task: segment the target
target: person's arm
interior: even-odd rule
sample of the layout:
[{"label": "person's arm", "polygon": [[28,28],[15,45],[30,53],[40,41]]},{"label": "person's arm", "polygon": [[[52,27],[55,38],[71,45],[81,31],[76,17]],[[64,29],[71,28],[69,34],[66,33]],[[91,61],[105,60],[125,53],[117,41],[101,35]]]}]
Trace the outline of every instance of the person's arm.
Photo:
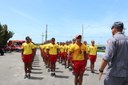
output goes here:
[{"label": "person's arm", "polygon": [[35,46],[32,42],[31,45],[32,51],[32,55],[34,58],[35,54]]},{"label": "person's arm", "polygon": [[70,62],[73,68],[73,66],[72,60],[73,54],[74,50],[73,52],[73,47],[72,45],[69,49],[69,51],[68,55],[70,59]]},{"label": "person's arm", "polygon": [[21,47],[21,58],[23,58],[23,54],[24,50],[23,45]]},{"label": "person's arm", "polygon": [[99,69],[99,81],[101,78],[104,70],[107,65],[108,61],[104,59],[102,59],[101,65]]},{"label": "person's arm", "polygon": [[104,57],[101,63],[101,65],[99,69],[99,81],[101,79],[103,72],[109,61],[110,62],[111,61],[111,57],[112,57],[114,52],[115,46],[112,39],[109,39],[107,42],[107,44]]},{"label": "person's arm", "polygon": [[84,51],[84,60],[86,60],[86,51]]},{"label": "person's arm", "polygon": [[23,51],[25,50],[21,49],[21,56],[23,56]]},{"label": "person's arm", "polygon": [[72,56],[73,52],[69,51],[68,56],[70,58],[69,61],[70,59],[70,63],[73,67],[72,59]]}]

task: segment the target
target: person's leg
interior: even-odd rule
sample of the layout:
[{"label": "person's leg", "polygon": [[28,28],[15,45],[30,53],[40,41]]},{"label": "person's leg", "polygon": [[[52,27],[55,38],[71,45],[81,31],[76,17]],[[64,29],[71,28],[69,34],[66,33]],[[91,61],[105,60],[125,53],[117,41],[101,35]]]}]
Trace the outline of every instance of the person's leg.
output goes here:
[{"label": "person's leg", "polygon": [[92,62],[90,62],[90,67],[92,74],[94,72],[93,67],[94,67]]},{"label": "person's leg", "polygon": [[54,62],[53,65],[53,71],[55,71],[56,67],[56,62]]},{"label": "person's leg", "polygon": [[79,78],[78,74],[75,74],[74,83],[74,85],[79,85],[79,81],[78,76]]},{"label": "person's leg", "polygon": [[28,72],[31,73],[31,65],[32,65],[29,61],[28,66]]},{"label": "person's leg", "polygon": [[79,85],[82,85],[83,80],[83,76],[85,71],[86,64],[85,66],[86,62],[87,61],[81,61],[79,67],[80,71],[79,72]]},{"label": "person's leg", "polygon": [[55,71],[56,67],[56,63],[54,61],[53,66],[53,76],[56,76]]},{"label": "person's leg", "polygon": [[49,63],[50,67],[50,72],[51,70],[50,75],[53,76],[53,57],[54,56],[50,55]]},{"label": "person's leg", "polygon": [[85,67],[87,67],[88,55],[89,54],[86,54],[85,65]]},{"label": "person's leg", "polygon": [[54,63],[52,62],[50,62],[51,67],[50,65],[51,69],[52,73],[54,70]]},{"label": "person's leg", "polygon": [[94,64],[96,60],[96,57],[91,55],[90,58],[90,64],[91,62],[90,66],[91,72],[94,73]]},{"label": "person's leg", "polygon": [[24,65],[25,77],[27,77],[27,71],[28,73],[27,68],[27,63],[24,62]]},{"label": "person's leg", "polygon": [[94,62],[91,62],[91,72],[94,73]]},{"label": "person's leg", "polygon": [[83,79],[83,73],[84,72],[80,73],[79,78],[79,85],[82,85]]},{"label": "person's leg", "polygon": [[51,76],[54,76],[55,74],[55,64],[52,62],[50,62],[51,67],[50,65],[51,69],[50,67],[51,71]]},{"label": "person's leg", "polygon": [[53,58],[53,64],[52,62],[53,66],[53,76],[56,76],[55,72],[57,59],[57,55],[54,55]]},{"label": "person's leg", "polygon": [[64,56],[64,65],[66,69],[66,56]]},{"label": "person's leg", "polygon": [[25,75],[24,78],[28,78],[29,77],[28,73],[29,75],[29,64],[26,62],[25,61],[24,67],[25,71]]},{"label": "person's leg", "polygon": [[30,72],[31,74],[31,63],[28,63],[28,77],[30,78],[31,77]]}]

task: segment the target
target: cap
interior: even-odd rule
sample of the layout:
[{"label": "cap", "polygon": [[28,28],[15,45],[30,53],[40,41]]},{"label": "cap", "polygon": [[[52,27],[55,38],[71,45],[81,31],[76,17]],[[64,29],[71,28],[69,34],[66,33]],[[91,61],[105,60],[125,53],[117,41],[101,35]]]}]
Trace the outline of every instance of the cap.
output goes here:
[{"label": "cap", "polygon": [[77,39],[81,39],[83,37],[80,35],[78,35],[74,38]]},{"label": "cap", "polygon": [[124,25],[123,22],[119,21],[118,22],[114,22],[114,23],[111,28],[112,30],[115,26],[115,28],[120,29],[124,29]]}]

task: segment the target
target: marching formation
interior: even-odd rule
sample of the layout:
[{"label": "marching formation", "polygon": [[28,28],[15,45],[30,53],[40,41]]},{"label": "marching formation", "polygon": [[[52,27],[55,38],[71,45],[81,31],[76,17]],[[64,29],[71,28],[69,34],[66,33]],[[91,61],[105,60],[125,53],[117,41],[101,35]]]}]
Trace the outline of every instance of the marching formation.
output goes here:
[{"label": "marching formation", "polygon": [[[67,69],[67,68],[71,71],[74,76],[74,85],[82,85],[83,79],[83,75],[85,71],[87,68],[87,63],[89,59],[90,61],[90,69],[91,73],[95,73],[95,64],[97,57],[97,47],[94,40],[91,41],[91,45],[88,45],[86,41],[82,42],[82,35],[77,35],[71,40],[73,41],[59,42],[56,43],[55,38],[51,38],[51,39],[45,42],[41,45],[39,46],[40,50],[40,53],[43,60],[45,66],[48,72],[50,73],[51,77],[53,77],[57,75],[55,69],[56,71],[56,62],[58,62],[66,67],[64,68]],[[108,64],[108,72],[104,81],[104,85],[128,85],[128,56],[127,58],[128,52],[128,37],[124,35],[123,30],[124,29],[123,24],[122,22],[115,22],[111,28],[113,37],[107,41],[107,45],[104,57],[103,58],[99,71],[99,80],[100,80],[104,70],[107,64]],[[34,59],[34,57],[36,53],[36,47],[29,36],[26,37],[26,42],[22,44],[22,51],[21,53],[22,59],[24,63],[25,78],[30,78],[31,76],[32,63]]]},{"label": "marching formation", "polygon": [[48,73],[49,71],[51,76],[56,76],[55,70],[56,66],[56,62],[58,62],[63,65],[64,65],[66,69],[67,68],[72,71],[74,76],[75,76],[74,81],[75,85],[82,85],[82,81],[84,72],[86,68],[87,61],[89,58],[91,62],[92,62],[90,66],[92,74],[93,72],[94,74],[94,64],[96,60],[97,54],[97,46],[96,48],[95,43],[96,42],[92,41],[93,43],[89,46],[88,47],[86,40],[83,44],[81,41],[82,37],[81,35],[77,35],[72,41],[61,42],[59,43],[55,43],[55,38],[50,38],[52,39],[42,45],[40,45],[40,49],[42,58],[46,67],[47,69],[48,67]]}]

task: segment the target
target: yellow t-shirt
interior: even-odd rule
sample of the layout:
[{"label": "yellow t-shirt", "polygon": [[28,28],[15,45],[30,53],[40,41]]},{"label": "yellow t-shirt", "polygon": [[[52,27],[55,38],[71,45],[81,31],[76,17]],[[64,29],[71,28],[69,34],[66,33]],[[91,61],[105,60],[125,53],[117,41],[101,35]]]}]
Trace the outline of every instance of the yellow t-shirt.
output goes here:
[{"label": "yellow t-shirt", "polygon": [[41,52],[44,51],[44,45],[40,45],[39,47]]},{"label": "yellow t-shirt", "polygon": [[40,47],[39,45],[40,49],[43,49],[44,45],[40,45]]},{"label": "yellow t-shirt", "polygon": [[93,45],[89,46],[89,55],[97,55],[97,46],[91,46]]},{"label": "yellow t-shirt", "polygon": [[67,53],[68,51],[68,45],[64,45],[65,51],[63,51]]},{"label": "yellow t-shirt", "polygon": [[51,43],[47,45],[46,49],[49,49],[49,54],[52,55],[57,55],[57,51],[59,47],[58,44],[53,44]]},{"label": "yellow t-shirt", "polygon": [[84,56],[85,58],[84,54],[85,50],[86,52],[86,47],[83,43],[81,46],[76,45],[78,44],[73,44],[70,48],[70,50],[69,50],[72,54],[72,60],[84,60]]},{"label": "yellow t-shirt", "polygon": [[90,53],[89,52],[89,48],[87,44],[86,46],[86,54]]},{"label": "yellow t-shirt", "polygon": [[60,45],[59,48],[61,53],[62,53],[66,50],[65,49],[63,45]]},{"label": "yellow t-shirt", "polygon": [[36,48],[35,47],[34,44],[30,42],[31,43],[25,43],[27,42],[23,43],[21,48],[25,50],[24,51],[23,54],[28,55],[28,54],[32,54],[32,49]]}]

